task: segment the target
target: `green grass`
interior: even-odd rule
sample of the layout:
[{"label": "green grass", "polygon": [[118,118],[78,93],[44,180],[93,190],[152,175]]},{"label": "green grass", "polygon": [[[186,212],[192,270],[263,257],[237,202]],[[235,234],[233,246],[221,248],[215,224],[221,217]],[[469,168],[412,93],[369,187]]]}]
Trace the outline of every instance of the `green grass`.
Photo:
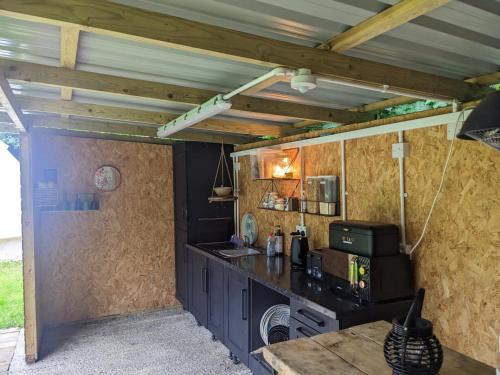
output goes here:
[{"label": "green grass", "polygon": [[24,325],[23,306],[22,261],[4,261],[0,263],[0,329],[16,327],[21,327]]}]

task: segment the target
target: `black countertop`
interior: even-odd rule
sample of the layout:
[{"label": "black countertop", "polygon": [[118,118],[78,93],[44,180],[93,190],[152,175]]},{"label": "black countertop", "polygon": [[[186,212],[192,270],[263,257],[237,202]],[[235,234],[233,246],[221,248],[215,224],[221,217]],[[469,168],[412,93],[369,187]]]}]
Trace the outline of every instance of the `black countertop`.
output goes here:
[{"label": "black countertop", "polygon": [[262,254],[235,258],[226,258],[219,255],[215,250],[232,248],[230,243],[187,245],[194,249],[204,253],[209,257],[222,262],[231,268],[244,274],[250,278],[286,296],[297,300],[312,307],[325,314],[341,321],[342,328],[370,321],[390,319],[395,316],[406,314],[411,304],[412,299],[406,299],[366,304],[362,304],[354,298],[334,289],[335,284],[345,281],[333,277],[329,282],[316,280],[308,277],[305,271],[291,270],[291,259],[287,257],[267,257],[261,248]]}]

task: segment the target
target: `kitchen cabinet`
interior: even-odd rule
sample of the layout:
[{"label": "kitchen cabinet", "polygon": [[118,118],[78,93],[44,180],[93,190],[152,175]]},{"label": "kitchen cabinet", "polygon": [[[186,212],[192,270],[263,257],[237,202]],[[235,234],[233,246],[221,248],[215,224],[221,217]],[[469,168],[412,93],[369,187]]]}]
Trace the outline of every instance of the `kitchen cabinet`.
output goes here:
[{"label": "kitchen cabinet", "polygon": [[176,230],[175,243],[175,264],[176,286],[176,297],[178,301],[182,304],[184,309],[189,309],[188,279],[189,271],[188,272],[189,259],[189,255],[188,250],[186,247],[187,239],[187,235],[186,231]]},{"label": "kitchen cabinet", "polygon": [[208,268],[207,257],[197,251],[192,250],[190,253],[190,276],[191,280],[190,287],[190,298],[189,309],[199,324],[207,327],[207,314],[208,292]]},{"label": "kitchen cabinet", "polygon": [[225,344],[236,358],[248,366],[249,344],[249,307],[248,278],[244,275],[226,266],[224,274],[224,309],[225,313],[224,326],[224,338]]},{"label": "kitchen cabinet", "polygon": [[296,339],[306,337],[310,337],[315,336],[320,334],[321,333],[313,329],[307,325],[291,317],[290,318],[290,322],[289,335],[290,339]]},{"label": "kitchen cabinet", "polygon": [[[187,242],[191,244],[206,242],[227,241],[234,232],[234,202],[209,203],[208,199],[212,194],[213,183],[219,160],[221,148],[220,144],[196,142],[178,142],[173,147],[174,202],[174,215],[176,232],[180,230],[187,232]],[[224,148],[227,155],[235,149],[232,145],[225,145]],[[228,158],[228,167],[232,175],[232,158]]]},{"label": "kitchen cabinet", "polygon": [[[183,307],[191,311],[190,301],[194,301],[195,305],[193,309],[199,322],[203,324],[207,324],[207,313],[202,312],[201,306],[204,302],[196,298],[192,298],[192,294],[206,298],[207,294],[200,289],[202,275],[206,278],[207,267],[190,271],[190,266],[199,267],[199,263],[191,264],[187,253],[186,244],[228,240],[234,231],[234,202],[216,203],[208,203],[208,197],[212,195],[212,189],[214,176],[220,156],[220,145],[196,142],[177,142],[173,147],[174,204],[174,208],[176,284],[176,297],[182,303]],[[226,154],[232,152],[234,148],[230,145],[224,145]],[[232,174],[232,160],[231,157],[228,162]],[[194,285],[195,291],[190,291],[190,285]]]},{"label": "kitchen cabinet", "polygon": [[224,265],[209,258],[207,263],[208,271],[208,302],[207,327],[215,337],[224,343],[224,269]]},{"label": "kitchen cabinet", "polygon": [[290,316],[298,321],[302,323],[306,326],[320,333],[334,332],[340,330],[340,322],[337,320],[318,311],[314,308],[310,306],[295,300],[296,299],[291,299],[290,304]]}]

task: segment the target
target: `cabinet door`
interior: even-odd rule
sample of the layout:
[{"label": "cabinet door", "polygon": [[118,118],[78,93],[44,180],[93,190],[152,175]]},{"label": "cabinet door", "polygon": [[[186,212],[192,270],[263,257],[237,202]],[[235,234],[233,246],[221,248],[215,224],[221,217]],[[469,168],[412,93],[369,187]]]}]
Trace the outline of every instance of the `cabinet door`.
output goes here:
[{"label": "cabinet door", "polygon": [[176,297],[182,304],[185,309],[189,309],[188,302],[189,302],[188,287],[188,251],[186,247],[187,239],[187,232],[177,229],[175,232],[175,263],[176,285]]},{"label": "cabinet door", "polygon": [[229,350],[244,363],[248,365],[249,339],[249,317],[248,278],[228,268],[225,269],[224,292],[225,316],[224,334],[225,343]]},{"label": "cabinet door", "polygon": [[191,291],[190,311],[195,317],[198,322],[206,327],[207,325],[207,313],[208,279],[207,258],[202,254],[196,251],[192,250],[190,255],[191,267],[190,273],[191,275],[191,283],[190,287]]},{"label": "cabinet door", "polygon": [[215,337],[224,342],[224,266],[220,263],[212,260],[208,260],[208,325],[207,327]]}]

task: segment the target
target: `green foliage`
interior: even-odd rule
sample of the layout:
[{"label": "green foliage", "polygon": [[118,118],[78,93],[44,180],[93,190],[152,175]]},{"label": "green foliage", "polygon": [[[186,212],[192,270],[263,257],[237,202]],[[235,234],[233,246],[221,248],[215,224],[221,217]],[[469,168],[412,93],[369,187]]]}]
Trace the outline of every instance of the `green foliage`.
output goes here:
[{"label": "green foliage", "polygon": [[386,108],[377,112],[377,118],[386,118],[401,115],[417,112],[433,109],[445,107],[449,104],[441,101],[421,100],[413,103],[408,103]]},{"label": "green foliage", "polygon": [[23,286],[22,261],[4,261],[0,263],[0,329],[16,327],[23,327],[24,323],[23,302]]},{"label": "green foliage", "polygon": [[18,134],[10,133],[1,133],[0,131],[0,141],[2,141],[12,148],[17,149],[19,149],[20,145],[19,136]]},{"label": "green foliage", "polygon": [[497,91],[500,91],[500,83],[495,84],[490,86],[491,87]]}]

